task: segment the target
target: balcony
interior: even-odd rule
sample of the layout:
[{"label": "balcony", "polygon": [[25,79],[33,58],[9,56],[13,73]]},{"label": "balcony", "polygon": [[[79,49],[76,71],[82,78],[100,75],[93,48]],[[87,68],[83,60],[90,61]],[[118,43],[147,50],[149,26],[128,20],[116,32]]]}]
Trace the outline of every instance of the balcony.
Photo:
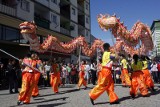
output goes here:
[{"label": "balcony", "polygon": [[36,24],[37,25],[44,28],[49,29],[50,23],[50,21],[45,19],[41,18],[35,16],[34,19],[34,20]]},{"label": "balcony", "polygon": [[66,35],[70,35],[70,31],[62,27],[60,27],[60,32]]},{"label": "balcony", "polygon": [[0,4],[0,12],[2,12],[9,15],[16,16],[16,9],[15,9],[11,7],[5,6],[7,5]]},{"label": "balcony", "polygon": [[78,4],[78,9],[82,11],[84,11],[84,8]]}]

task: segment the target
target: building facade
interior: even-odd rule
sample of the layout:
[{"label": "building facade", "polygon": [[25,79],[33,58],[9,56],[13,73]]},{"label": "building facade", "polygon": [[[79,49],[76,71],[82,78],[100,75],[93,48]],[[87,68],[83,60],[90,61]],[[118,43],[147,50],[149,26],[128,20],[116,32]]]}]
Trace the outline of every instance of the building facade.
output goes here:
[{"label": "building facade", "polygon": [[151,26],[152,38],[154,44],[154,48],[151,54],[152,57],[160,56],[160,20],[154,20]]},{"label": "building facade", "polygon": [[[80,35],[85,36],[86,39],[89,44],[91,42],[90,37],[91,28],[90,21],[90,1],[88,0],[0,0],[0,45],[1,43],[0,48],[6,49],[13,54],[19,56],[19,57],[24,56],[24,54],[16,53],[19,52],[15,50],[20,50],[24,52],[25,54],[28,50],[29,52],[29,47],[28,42],[23,39],[20,33],[19,28],[19,24],[24,21],[32,21],[33,21],[33,19],[38,27],[37,32],[37,36],[38,34],[41,43],[44,41],[48,34],[54,35],[56,37],[62,42],[67,42]],[[67,55],[62,53],[54,53],[53,55],[57,54],[68,57],[68,61],[69,59],[70,61],[71,55]],[[15,49],[10,49],[12,47]]]}]

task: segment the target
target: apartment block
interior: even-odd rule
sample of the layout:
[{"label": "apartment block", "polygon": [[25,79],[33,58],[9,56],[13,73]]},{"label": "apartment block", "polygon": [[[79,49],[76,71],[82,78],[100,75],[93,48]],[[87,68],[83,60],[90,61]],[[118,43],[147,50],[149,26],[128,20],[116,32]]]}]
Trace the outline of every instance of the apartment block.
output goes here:
[{"label": "apartment block", "polygon": [[[19,24],[24,21],[33,21],[33,19],[38,27],[37,32],[37,36],[38,34],[41,43],[44,41],[47,36],[52,34],[52,35],[56,37],[62,42],[67,42],[80,35],[84,36],[89,44],[90,44],[91,40],[91,36],[90,15],[90,1],[88,0],[0,0],[0,40],[1,48],[8,47],[7,49],[11,50],[10,47],[13,46],[18,47],[13,49],[18,50],[25,50],[24,52],[29,49],[28,42],[23,39],[19,31]],[[20,54],[15,51],[11,51],[14,55],[21,56]],[[70,55],[66,55],[62,53],[55,53],[60,55],[69,57],[70,59]]]},{"label": "apartment block", "polygon": [[154,56],[160,56],[160,20],[154,20],[151,26],[152,38],[154,44],[154,48],[152,52],[152,56],[156,57]]}]

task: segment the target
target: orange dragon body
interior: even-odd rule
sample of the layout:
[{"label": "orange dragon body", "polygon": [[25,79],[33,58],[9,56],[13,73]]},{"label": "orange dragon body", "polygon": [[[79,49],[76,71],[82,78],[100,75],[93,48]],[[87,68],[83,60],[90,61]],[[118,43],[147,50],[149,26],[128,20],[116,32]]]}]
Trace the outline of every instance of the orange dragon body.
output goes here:
[{"label": "orange dragon body", "polygon": [[[133,28],[129,31],[127,30],[126,26],[122,25],[124,24],[119,21],[121,20],[115,17],[117,16],[113,16],[105,15],[100,14],[97,19],[98,19],[98,21],[100,28],[107,31],[108,30],[110,30],[112,34],[113,34],[116,39],[118,38],[119,39],[112,48],[111,50],[119,51],[123,49],[126,53],[133,55],[134,54],[141,54],[145,55],[150,51],[153,49],[153,42],[152,40],[150,28],[146,25],[138,21],[138,22],[134,24]],[[138,45],[141,40],[141,47],[138,49],[136,49],[137,43]]]},{"label": "orange dragon body", "polygon": [[24,22],[19,25],[21,30],[21,33],[24,39],[29,41],[31,49],[32,50],[39,52],[44,52],[50,49],[50,50],[55,51],[61,52],[64,53],[70,53],[74,51],[77,47],[82,47],[82,51],[85,55],[90,56],[94,55],[95,52],[96,54],[96,49],[98,48],[102,50],[103,52],[103,46],[104,42],[98,39],[94,41],[94,42],[90,48],[84,37],[81,36],[76,38],[71,41],[67,43],[63,43],[61,42],[55,37],[51,35],[48,35],[48,36],[42,44],[41,45],[38,39],[38,36],[36,34],[36,29],[37,27],[34,22]]}]

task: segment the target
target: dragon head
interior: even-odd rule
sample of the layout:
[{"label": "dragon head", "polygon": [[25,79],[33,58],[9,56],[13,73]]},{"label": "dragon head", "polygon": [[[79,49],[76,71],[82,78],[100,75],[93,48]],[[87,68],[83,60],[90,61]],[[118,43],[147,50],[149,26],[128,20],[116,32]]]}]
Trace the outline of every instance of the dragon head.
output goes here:
[{"label": "dragon head", "polygon": [[24,22],[19,25],[21,30],[21,33],[24,34],[31,34],[36,32],[36,30],[37,26],[35,25],[34,21],[28,22],[26,21]]},{"label": "dragon head", "polygon": [[26,21],[24,22],[19,25],[21,32],[22,35],[25,40],[27,40],[31,41],[35,39],[36,37],[35,33],[36,35],[36,29],[37,27],[34,22],[35,21],[28,22]]},{"label": "dragon head", "polygon": [[114,16],[104,15],[100,14],[100,16],[99,14],[97,18],[100,28],[104,30],[107,30],[113,27],[114,27],[117,22],[116,17]]}]

